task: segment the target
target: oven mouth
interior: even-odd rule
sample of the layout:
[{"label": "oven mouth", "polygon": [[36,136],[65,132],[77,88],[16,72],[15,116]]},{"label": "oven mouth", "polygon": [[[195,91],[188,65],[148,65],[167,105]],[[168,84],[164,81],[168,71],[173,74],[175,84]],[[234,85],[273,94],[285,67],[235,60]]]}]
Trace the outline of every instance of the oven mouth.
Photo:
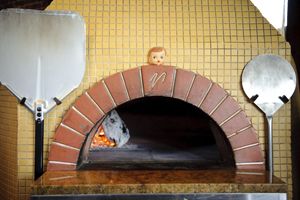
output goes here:
[{"label": "oven mouth", "polygon": [[78,169],[235,169],[235,162],[233,152],[227,138],[219,126],[205,113],[197,107],[181,100],[168,97],[154,96],[152,97],[145,97],[129,101],[118,106],[115,110],[127,126],[129,130],[130,138],[126,144],[121,147],[91,148],[91,143],[99,127],[102,126],[103,120],[99,121],[90,132],[84,144],[79,161]]}]

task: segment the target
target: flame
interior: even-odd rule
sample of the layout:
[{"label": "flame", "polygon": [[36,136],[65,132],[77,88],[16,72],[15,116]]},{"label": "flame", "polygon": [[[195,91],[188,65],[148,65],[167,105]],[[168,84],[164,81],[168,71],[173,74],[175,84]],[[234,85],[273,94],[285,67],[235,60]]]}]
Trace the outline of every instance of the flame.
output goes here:
[{"label": "flame", "polygon": [[115,147],[116,145],[117,144],[113,141],[109,140],[110,139],[106,137],[104,130],[102,126],[102,124],[98,129],[93,138],[91,144],[91,148],[106,147]]}]

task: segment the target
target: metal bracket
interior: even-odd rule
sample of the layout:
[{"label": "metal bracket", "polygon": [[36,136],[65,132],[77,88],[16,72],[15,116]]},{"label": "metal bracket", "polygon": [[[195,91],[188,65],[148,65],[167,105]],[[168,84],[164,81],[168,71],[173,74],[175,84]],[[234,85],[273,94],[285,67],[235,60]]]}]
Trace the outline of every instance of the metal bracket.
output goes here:
[{"label": "metal bracket", "polygon": [[282,96],[277,97],[285,104],[290,100],[284,95]]},{"label": "metal bracket", "polygon": [[44,119],[44,107],[43,109],[44,105],[41,103],[39,103],[35,105],[35,120],[38,122],[42,122]]},{"label": "metal bracket", "polygon": [[250,98],[250,101],[254,102],[259,96],[258,94],[254,95]]},{"label": "metal bracket", "polygon": [[53,100],[55,101],[56,105],[60,105],[62,102],[56,97],[54,97]]},{"label": "metal bracket", "polygon": [[25,105],[26,97],[23,97],[20,102],[21,105]]}]

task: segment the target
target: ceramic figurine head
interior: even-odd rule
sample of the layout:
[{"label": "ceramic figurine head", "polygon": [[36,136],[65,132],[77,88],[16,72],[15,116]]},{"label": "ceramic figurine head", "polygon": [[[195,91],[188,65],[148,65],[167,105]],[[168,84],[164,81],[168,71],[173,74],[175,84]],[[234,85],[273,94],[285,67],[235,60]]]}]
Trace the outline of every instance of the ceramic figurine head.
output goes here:
[{"label": "ceramic figurine head", "polygon": [[161,47],[154,47],[150,49],[148,53],[148,64],[152,64],[159,65],[163,64],[166,56],[166,52],[165,48]]}]

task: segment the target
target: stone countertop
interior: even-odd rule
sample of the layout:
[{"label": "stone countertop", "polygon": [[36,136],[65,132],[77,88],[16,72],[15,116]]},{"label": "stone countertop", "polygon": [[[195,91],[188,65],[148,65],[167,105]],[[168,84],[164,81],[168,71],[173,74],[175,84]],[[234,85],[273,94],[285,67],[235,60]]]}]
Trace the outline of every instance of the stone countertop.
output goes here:
[{"label": "stone countertop", "polygon": [[221,170],[93,170],[87,171],[47,171],[32,185],[32,194],[39,195],[66,194],[120,194],[159,193],[287,193],[287,185],[275,176],[273,178],[273,183],[269,183],[269,177],[268,172],[263,171]]}]

